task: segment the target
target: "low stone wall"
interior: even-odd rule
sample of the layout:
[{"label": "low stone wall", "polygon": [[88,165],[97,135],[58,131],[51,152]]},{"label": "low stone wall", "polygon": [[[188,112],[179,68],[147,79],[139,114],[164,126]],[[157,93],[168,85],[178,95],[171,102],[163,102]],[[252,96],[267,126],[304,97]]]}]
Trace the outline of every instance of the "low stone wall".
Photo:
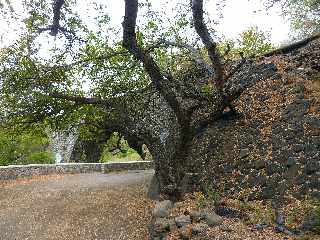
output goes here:
[{"label": "low stone wall", "polygon": [[45,164],[27,165],[20,165],[4,166],[0,167],[0,180],[12,180],[20,178],[53,174],[69,174],[86,173],[99,172],[106,173],[114,171],[131,170],[138,170],[153,169],[153,161],[133,161],[131,162],[121,162],[99,163],[73,163],[53,164],[43,165]]}]

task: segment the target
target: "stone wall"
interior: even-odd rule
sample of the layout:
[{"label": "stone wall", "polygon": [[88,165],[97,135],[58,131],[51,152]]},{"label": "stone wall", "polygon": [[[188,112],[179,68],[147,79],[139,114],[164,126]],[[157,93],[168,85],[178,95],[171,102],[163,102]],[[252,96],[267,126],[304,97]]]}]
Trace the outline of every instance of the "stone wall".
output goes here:
[{"label": "stone wall", "polygon": [[243,198],[254,199],[268,199],[291,195],[301,198],[308,196],[320,199],[320,70],[320,62],[315,60],[320,58],[320,43],[307,46],[304,50],[276,58],[265,60],[275,63],[279,74],[272,78],[260,81],[245,91],[234,104],[238,114],[231,116],[226,115],[225,119],[211,124],[209,128],[194,139],[193,145],[197,146],[190,155],[193,161],[203,163],[206,167],[202,174],[218,191]]},{"label": "stone wall", "polygon": [[100,163],[70,163],[46,165],[41,164],[33,165],[24,165],[4,166],[0,167],[0,180],[12,180],[20,178],[53,174],[69,174],[86,173],[99,172],[106,173],[114,171],[131,170],[138,170],[153,169],[153,161],[132,161],[130,162],[122,162]]}]

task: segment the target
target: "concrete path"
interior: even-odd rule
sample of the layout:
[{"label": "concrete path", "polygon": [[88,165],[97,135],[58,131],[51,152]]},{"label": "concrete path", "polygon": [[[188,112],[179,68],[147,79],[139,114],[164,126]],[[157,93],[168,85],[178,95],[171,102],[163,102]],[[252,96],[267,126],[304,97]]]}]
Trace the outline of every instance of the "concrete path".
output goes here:
[{"label": "concrete path", "polygon": [[147,239],[147,227],[150,221],[151,201],[147,199],[146,194],[147,188],[153,175],[153,170],[135,171],[105,174],[100,173],[57,176],[52,176],[24,181],[19,180],[5,183],[0,188],[0,240],[6,240],[74,240],[115,240],[128,239],[142,240]]}]

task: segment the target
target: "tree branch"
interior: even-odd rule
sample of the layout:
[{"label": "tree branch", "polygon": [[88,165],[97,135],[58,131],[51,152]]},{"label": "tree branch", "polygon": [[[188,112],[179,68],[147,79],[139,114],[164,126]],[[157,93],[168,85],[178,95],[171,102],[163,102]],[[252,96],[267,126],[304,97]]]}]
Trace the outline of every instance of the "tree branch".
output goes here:
[{"label": "tree branch", "polygon": [[289,53],[293,51],[303,47],[310,43],[311,42],[315,40],[320,38],[320,33],[319,33],[312,36],[299,41],[293,43],[269,52],[261,56],[264,57],[268,57],[276,55],[285,54]]},{"label": "tree branch", "polygon": [[241,56],[241,59],[234,68],[229,71],[225,77],[225,81],[229,81],[227,80],[229,79],[240,70],[242,66],[246,63],[247,59],[246,59]]},{"label": "tree branch", "polygon": [[213,41],[207,28],[204,22],[203,13],[203,0],[192,0],[192,8],[194,25],[197,33],[201,39],[206,48],[208,52],[209,57],[212,63],[213,68],[215,72],[214,83],[218,90],[222,91],[224,83],[225,83],[224,74],[224,70],[222,60],[222,58],[219,53],[217,47],[217,43]]},{"label": "tree branch", "polygon": [[170,106],[174,109],[178,117],[182,114],[180,107],[174,92],[170,86],[170,80],[173,80],[173,77],[168,73],[165,77],[161,72],[159,67],[150,55],[138,46],[136,38],[136,33],[135,29],[138,10],[138,0],[125,0],[125,15],[123,23],[123,46],[138,60],[143,64],[144,68],[150,77],[156,88],[159,92],[166,100]]},{"label": "tree branch", "polygon": [[163,39],[159,41],[157,43],[146,50],[149,52],[153,49],[161,47],[167,47],[171,46],[188,50],[190,52],[191,56],[191,57],[198,65],[203,67],[205,69],[211,74],[213,75],[214,73],[211,66],[208,65],[204,60],[197,49],[190,45],[185,43],[180,43],[169,41]]},{"label": "tree branch", "polygon": [[49,96],[53,98],[58,99],[70,101],[74,102],[78,104],[96,105],[111,106],[109,102],[110,101],[100,99],[98,98],[90,98],[79,96],[71,96],[60,93],[50,93]]},{"label": "tree branch", "polygon": [[65,2],[65,0],[54,0],[53,5],[53,19],[52,24],[45,28],[40,28],[38,29],[38,33],[41,33],[47,31],[51,31],[50,34],[50,35],[55,36],[58,34],[59,30],[63,32],[67,32],[67,29],[64,28],[60,26],[61,13],[61,9],[63,5]]},{"label": "tree branch", "polygon": [[76,61],[73,62],[69,64],[64,64],[58,65],[48,68],[49,69],[55,69],[60,68],[69,69],[78,65],[82,66],[87,64],[91,62],[98,61],[104,61],[109,60],[119,55],[121,55],[130,54],[126,51],[115,51],[117,52],[112,52],[109,54],[101,55],[94,57],[89,57]]},{"label": "tree branch", "polygon": [[65,1],[63,0],[55,0],[53,4],[53,15],[54,13],[53,19],[53,23],[52,23],[50,35],[55,36],[57,35],[60,27],[61,9]]}]

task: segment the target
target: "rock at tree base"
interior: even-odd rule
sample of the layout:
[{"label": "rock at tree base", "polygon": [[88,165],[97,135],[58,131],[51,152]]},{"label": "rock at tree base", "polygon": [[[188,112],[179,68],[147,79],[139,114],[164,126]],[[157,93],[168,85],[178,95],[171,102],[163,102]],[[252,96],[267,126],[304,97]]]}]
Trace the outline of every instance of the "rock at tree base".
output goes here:
[{"label": "rock at tree base", "polygon": [[155,207],[153,211],[153,216],[156,218],[160,218],[167,217],[169,214],[169,210],[173,207],[173,203],[169,200],[165,200],[165,201],[158,202]]},{"label": "rock at tree base", "polygon": [[187,225],[191,224],[191,219],[189,215],[182,215],[177,217],[176,216],[175,221],[178,227],[183,227]]},{"label": "rock at tree base", "polygon": [[192,233],[195,235],[202,233],[203,233],[210,227],[206,224],[202,223],[198,223],[192,226]]}]

